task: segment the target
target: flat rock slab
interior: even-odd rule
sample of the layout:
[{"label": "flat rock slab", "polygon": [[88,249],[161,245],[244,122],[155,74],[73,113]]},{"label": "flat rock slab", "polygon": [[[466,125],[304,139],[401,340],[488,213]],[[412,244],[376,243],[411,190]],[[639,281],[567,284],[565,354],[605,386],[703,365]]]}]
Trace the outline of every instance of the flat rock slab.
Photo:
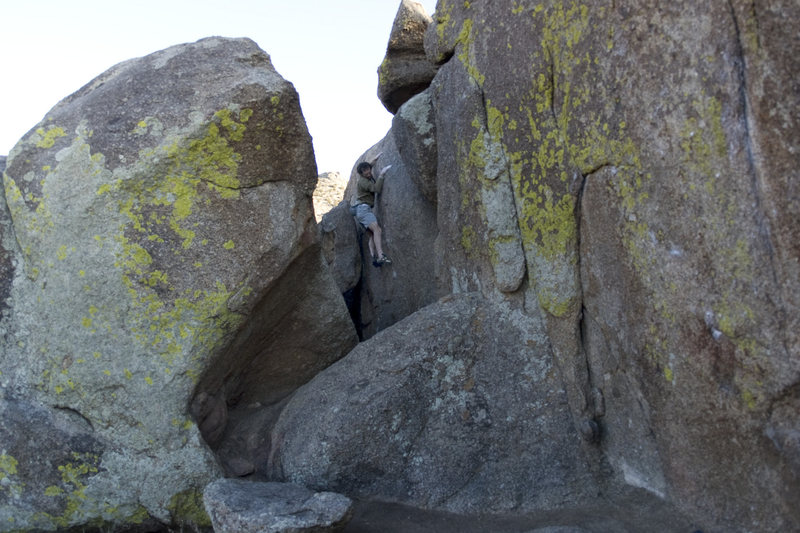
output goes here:
[{"label": "flat rock slab", "polygon": [[206,510],[210,517],[216,533],[292,533],[309,532],[320,533],[341,531],[351,518],[353,502],[345,496],[330,492],[314,492],[296,484],[265,482],[255,482],[233,479],[220,479],[206,486],[203,497]]}]

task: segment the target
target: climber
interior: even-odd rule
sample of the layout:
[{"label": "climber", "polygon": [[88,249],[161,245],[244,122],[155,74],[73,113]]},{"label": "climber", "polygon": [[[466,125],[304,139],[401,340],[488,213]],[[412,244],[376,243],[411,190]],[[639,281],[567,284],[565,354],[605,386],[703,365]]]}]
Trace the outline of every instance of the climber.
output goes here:
[{"label": "climber", "polygon": [[383,253],[381,238],[382,233],[376,217],[372,211],[375,201],[375,194],[381,192],[386,172],[391,168],[391,164],[381,169],[377,178],[373,177],[372,169],[381,154],[380,152],[371,162],[361,162],[357,167],[358,174],[357,191],[351,201],[350,212],[367,232],[369,237],[368,243],[373,265],[379,267],[385,264],[391,264],[391,260]]}]

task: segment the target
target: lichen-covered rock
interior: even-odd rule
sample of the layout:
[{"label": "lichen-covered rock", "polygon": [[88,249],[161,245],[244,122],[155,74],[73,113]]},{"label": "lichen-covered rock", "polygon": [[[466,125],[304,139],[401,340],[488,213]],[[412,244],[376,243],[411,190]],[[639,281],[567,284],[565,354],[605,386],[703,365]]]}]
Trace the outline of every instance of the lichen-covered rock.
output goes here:
[{"label": "lichen-covered rock", "polygon": [[800,96],[795,89],[800,43],[790,21],[798,16],[798,2],[709,4],[641,2],[461,2],[441,0],[424,42],[430,60],[442,64],[430,90],[435,111],[438,158],[437,251],[440,291],[480,290],[491,297],[524,298],[526,309],[543,314],[577,427],[592,416],[598,418],[602,453],[622,479],[676,504],[709,528],[735,531],[798,529],[800,517],[792,496],[800,491],[800,455],[791,423],[800,417],[799,267],[797,190],[800,146]]},{"label": "lichen-covered rock", "polygon": [[[800,412],[800,263],[797,191],[800,147],[800,95],[796,90],[800,43],[791,23],[799,15],[797,2],[709,4],[642,2],[467,2],[441,0],[425,38],[426,54],[440,68],[429,89],[402,107],[387,138],[364,154],[366,160],[382,149],[387,163],[394,164],[377,204],[390,255],[410,251],[433,259],[434,295],[478,291],[487,298],[520,308],[535,322],[541,316],[577,433],[585,439],[584,455],[591,464],[608,466],[601,477],[613,486],[618,482],[643,489],[691,516],[704,530],[798,530],[800,514],[792,496],[800,492],[800,453],[796,430]],[[374,324],[372,334],[390,325],[396,279],[408,267],[394,264],[391,278],[367,266],[362,287],[364,322]],[[418,207],[416,198],[392,191],[393,184],[411,182],[433,212],[423,233],[436,239],[398,247],[395,220]],[[419,150],[430,135],[435,138],[436,183],[413,181],[431,155]]]},{"label": "lichen-covered rock", "polygon": [[342,530],[351,518],[353,510],[353,502],[345,496],[329,492],[315,492],[294,484],[267,482],[256,482],[228,479],[220,479],[209,484],[204,491],[204,503],[216,533],[333,533]]},{"label": "lichen-covered rock", "polygon": [[298,391],[288,403],[274,429],[271,474],[277,478],[315,488],[341,492],[357,498],[396,501],[425,508],[475,514],[515,512],[564,507],[594,496],[598,489],[571,421],[569,409],[541,323],[505,304],[495,305],[475,294],[451,296],[425,308],[365,342]]},{"label": "lichen-covered rock", "polygon": [[[250,40],[210,38],[118,64],[57,105],[12,149],[3,178],[11,228],[0,211],[0,266],[14,275],[0,281],[0,295],[9,308],[0,318],[0,378],[3,388],[28,402],[74,414],[94,441],[91,460],[75,456],[14,457],[17,474],[59,480],[41,491],[30,477],[19,478],[19,494],[0,493],[0,529],[54,529],[93,521],[134,522],[152,516],[167,524],[204,520],[191,504],[208,481],[219,476],[217,461],[201,437],[233,439],[221,419],[237,420],[237,399],[268,405],[309,379],[316,370],[345,353],[356,338],[332,279],[322,265],[310,198],[317,176],[310,140],[293,87],[276,73],[267,55]],[[282,340],[279,317],[303,316],[311,306],[326,314],[325,321],[301,323],[302,343]],[[265,363],[283,372],[267,385],[240,379],[250,366]],[[209,423],[206,411],[188,412],[204,398],[225,402]],[[276,313],[271,322],[253,325],[249,320],[263,320],[267,309]],[[0,433],[0,449],[9,450],[9,434]],[[285,275],[295,267],[312,281]],[[34,449],[48,448],[32,434]],[[285,285],[290,282],[304,285],[303,292]],[[46,509],[35,503],[49,498]]]},{"label": "lichen-covered rock", "polygon": [[411,97],[427,88],[436,73],[436,66],[427,59],[424,47],[425,31],[432,20],[420,3],[409,0],[401,0],[391,32],[385,57],[378,70],[379,77],[378,96],[386,109],[393,114]]},{"label": "lichen-covered rock", "polygon": [[[11,218],[5,198],[4,190],[0,190],[0,334],[2,334],[10,306],[9,298],[19,256],[18,246],[13,231]],[[6,159],[4,155],[0,160],[0,175],[5,171]]]},{"label": "lichen-covered rock", "polygon": [[426,90],[408,100],[393,118],[391,130],[400,156],[405,166],[405,170],[428,202],[435,205],[437,201],[437,154],[435,116],[430,90]]}]

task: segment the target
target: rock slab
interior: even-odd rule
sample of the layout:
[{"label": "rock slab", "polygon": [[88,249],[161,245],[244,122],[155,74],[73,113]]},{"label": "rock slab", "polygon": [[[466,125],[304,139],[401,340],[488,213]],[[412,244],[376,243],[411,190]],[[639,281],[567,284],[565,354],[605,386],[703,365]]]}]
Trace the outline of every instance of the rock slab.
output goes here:
[{"label": "rock slab", "polygon": [[294,484],[267,482],[255,482],[231,479],[221,479],[208,484],[203,494],[203,501],[216,533],[333,533],[342,530],[351,518],[353,502],[344,495],[328,492],[315,492]]},{"label": "rock slab", "polygon": [[[238,433],[238,407],[270,406],[347,351],[357,339],[346,309],[322,260],[310,197],[317,177],[311,142],[294,88],[275,71],[268,55],[249,39],[207,38],[116,65],[55,106],[10,152],[4,175],[0,215],[0,385],[16,405],[37,406],[44,428],[70,421],[66,434],[83,436],[73,445],[48,446],[53,430],[31,435],[30,449],[43,452],[37,456],[20,452],[15,432],[0,432],[0,477],[14,483],[15,491],[0,490],[0,528],[52,530],[92,523],[137,524],[150,517],[180,527],[208,522],[197,499],[208,482],[221,474],[210,446],[246,437]],[[247,381],[248,366],[278,368],[274,382]],[[281,318],[302,329],[302,336],[280,324]],[[287,280],[286,272],[295,272],[302,279]],[[19,417],[2,424],[12,429]],[[235,464],[237,472],[247,471],[247,465]]]},{"label": "rock slab", "polygon": [[404,502],[413,506],[467,514],[520,512],[570,505],[594,494],[597,489],[571,421],[565,394],[559,383],[552,356],[538,323],[503,304],[496,305],[473,293],[448,297],[425,308],[360,344],[346,357],[324,371],[294,394],[275,425],[269,469],[271,478],[344,493],[356,498]]}]

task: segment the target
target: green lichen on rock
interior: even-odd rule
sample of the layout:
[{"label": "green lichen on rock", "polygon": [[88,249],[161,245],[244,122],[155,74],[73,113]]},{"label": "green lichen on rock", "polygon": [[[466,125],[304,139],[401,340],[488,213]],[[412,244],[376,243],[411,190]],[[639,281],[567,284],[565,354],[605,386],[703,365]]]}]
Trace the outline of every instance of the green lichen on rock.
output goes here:
[{"label": "green lichen on rock", "polygon": [[[184,141],[173,141],[142,154],[144,161],[139,165],[158,165],[157,161],[166,161],[164,174],[155,179],[145,179],[134,176],[100,186],[96,193],[116,200],[119,210],[127,219],[119,233],[113,236],[118,251],[115,265],[121,272],[121,280],[128,290],[132,307],[132,333],[142,345],[159,350],[168,373],[178,358],[190,352],[190,346],[213,350],[224,335],[239,325],[241,317],[227,309],[227,300],[241,286],[229,287],[218,281],[213,289],[177,288],[170,277],[154,260],[154,255],[170,254],[180,263],[183,251],[205,246],[208,239],[197,240],[197,225],[192,217],[199,206],[207,206],[213,201],[227,201],[239,198],[238,165],[242,158],[234,149],[235,144],[243,139],[252,110],[248,109],[234,110],[226,108],[217,111],[201,137]],[[195,265],[196,251],[185,259]]]},{"label": "green lichen on rock", "polygon": [[44,495],[59,501],[62,511],[59,515],[41,512],[35,513],[32,518],[34,524],[46,524],[50,527],[65,528],[76,524],[87,518],[97,518],[96,511],[102,504],[86,495],[87,479],[99,472],[100,457],[95,454],[72,452],[72,460],[57,467],[61,480],[59,485],[52,485],[45,488]]},{"label": "green lichen on rock", "polygon": [[12,498],[21,494],[24,489],[24,483],[18,480],[17,473],[18,462],[13,456],[3,453],[0,456],[0,494],[6,492],[8,497]]},{"label": "green lichen on rock", "polygon": [[37,139],[34,139],[38,148],[47,149],[54,146],[57,138],[66,136],[66,133],[63,128],[56,126],[49,126],[46,131],[42,126],[36,130]]},{"label": "green lichen on rock", "polygon": [[205,510],[202,493],[197,490],[188,490],[177,494],[173,495],[167,507],[172,516],[174,524],[187,525],[194,525],[206,528],[212,526],[211,520]]}]

